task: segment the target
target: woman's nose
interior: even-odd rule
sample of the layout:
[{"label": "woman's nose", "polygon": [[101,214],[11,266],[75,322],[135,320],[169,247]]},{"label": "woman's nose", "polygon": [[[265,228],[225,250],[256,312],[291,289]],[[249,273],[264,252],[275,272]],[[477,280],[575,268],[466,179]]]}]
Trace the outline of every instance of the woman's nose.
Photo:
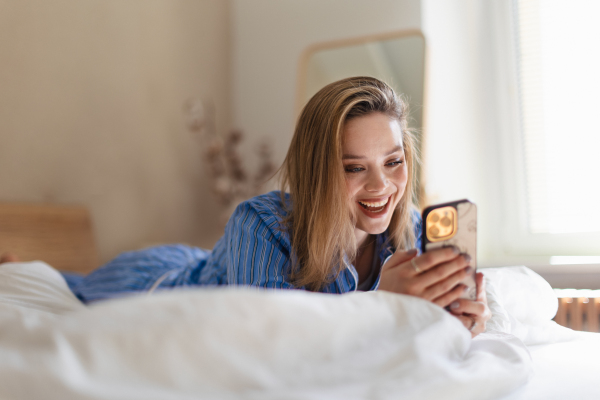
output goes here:
[{"label": "woman's nose", "polygon": [[378,192],[382,191],[388,187],[388,181],[386,176],[382,171],[376,170],[378,171],[371,171],[368,176],[367,181],[365,185],[365,190],[372,192]]}]

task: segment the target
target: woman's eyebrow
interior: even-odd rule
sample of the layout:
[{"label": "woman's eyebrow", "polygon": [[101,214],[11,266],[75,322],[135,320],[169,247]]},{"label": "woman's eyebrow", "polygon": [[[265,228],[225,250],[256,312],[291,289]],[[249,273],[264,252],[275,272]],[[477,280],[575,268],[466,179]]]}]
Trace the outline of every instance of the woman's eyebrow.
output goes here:
[{"label": "woman's eyebrow", "polygon": [[[353,159],[365,159],[366,157],[358,155],[348,154],[344,154],[342,158],[342,160]],[[402,146],[396,146],[390,151],[385,154],[384,157],[386,157],[396,152],[403,150]]]}]

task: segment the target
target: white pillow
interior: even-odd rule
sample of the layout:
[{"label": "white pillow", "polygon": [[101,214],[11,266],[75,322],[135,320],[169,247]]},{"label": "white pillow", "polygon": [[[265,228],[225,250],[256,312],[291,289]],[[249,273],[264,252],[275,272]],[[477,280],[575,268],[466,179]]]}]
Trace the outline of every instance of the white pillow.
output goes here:
[{"label": "white pillow", "polygon": [[44,262],[38,261],[29,262],[7,263],[0,264],[0,305],[8,305],[25,307],[54,314],[61,314],[86,308],[72,293],[62,275],[56,270]]},{"label": "white pillow", "polygon": [[550,284],[538,274],[532,270],[524,266],[516,266],[514,267],[486,268],[480,270],[486,278],[488,287],[496,289],[502,304],[508,313],[513,317],[523,323],[533,323],[551,320],[556,314],[558,307],[558,300]]},{"label": "white pillow", "polygon": [[574,339],[574,331],[558,325],[552,319],[556,314],[558,307],[557,297],[549,283],[539,275],[527,267],[521,266],[514,267],[484,268],[480,270],[484,274],[489,307],[492,313],[492,317],[486,325],[486,332],[499,332],[508,333],[518,337],[527,345],[545,344]]}]

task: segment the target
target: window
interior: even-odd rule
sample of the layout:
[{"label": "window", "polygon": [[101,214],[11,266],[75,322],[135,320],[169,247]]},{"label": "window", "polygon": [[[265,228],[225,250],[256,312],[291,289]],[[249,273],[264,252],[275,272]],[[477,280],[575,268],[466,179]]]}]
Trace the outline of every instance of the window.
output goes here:
[{"label": "window", "polygon": [[521,177],[514,180],[520,182],[522,199],[518,203],[520,219],[515,218],[511,225],[513,234],[507,240],[512,253],[516,254],[553,256],[564,255],[590,256],[600,254],[600,122],[598,116],[600,111],[600,25],[597,20],[600,10],[600,2],[585,0],[514,0],[513,7],[520,122],[520,136],[516,139],[522,150],[519,161]]},{"label": "window", "polygon": [[600,10],[600,2],[585,0],[519,0],[516,5],[517,25],[519,83],[527,194],[527,208],[529,232],[558,234],[571,233],[600,232],[600,124],[598,120],[600,105],[600,27],[597,20]]}]

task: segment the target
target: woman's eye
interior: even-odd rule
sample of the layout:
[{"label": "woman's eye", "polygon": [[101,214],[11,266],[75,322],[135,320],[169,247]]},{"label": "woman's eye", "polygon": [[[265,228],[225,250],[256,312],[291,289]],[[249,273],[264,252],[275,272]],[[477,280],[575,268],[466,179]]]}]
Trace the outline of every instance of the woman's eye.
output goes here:
[{"label": "woman's eye", "polygon": [[398,159],[399,160],[394,160],[389,162],[387,165],[390,166],[395,166],[400,165],[404,163],[404,160]]},{"label": "woman's eye", "polygon": [[345,168],[345,171],[350,173],[354,173],[362,171],[363,169],[362,167],[354,166],[350,166]]}]

